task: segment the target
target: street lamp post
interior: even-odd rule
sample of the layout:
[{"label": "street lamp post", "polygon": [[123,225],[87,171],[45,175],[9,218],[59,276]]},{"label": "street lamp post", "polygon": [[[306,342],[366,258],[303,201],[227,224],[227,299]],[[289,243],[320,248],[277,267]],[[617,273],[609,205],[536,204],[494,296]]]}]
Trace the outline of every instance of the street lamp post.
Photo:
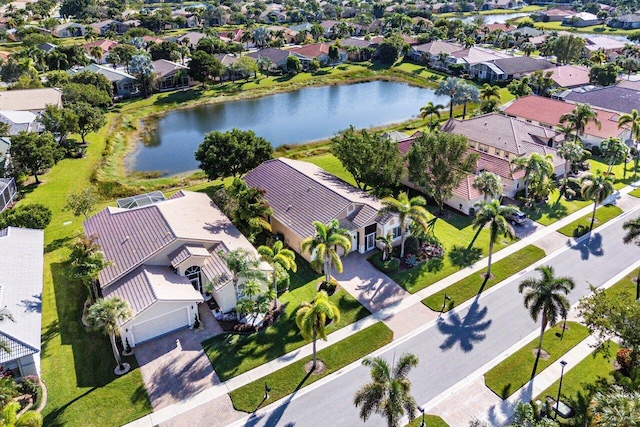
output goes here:
[{"label": "street lamp post", "polygon": [[560,401],[561,392],[563,377],[564,369],[567,364],[567,362],[563,360],[560,361],[561,367],[561,374],[559,383],[558,396],[557,394],[555,413],[554,415],[554,419],[557,419],[558,412]]},{"label": "street lamp post", "polygon": [[421,427],[425,427],[425,409],[423,407],[419,406],[418,405],[418,410],[421,412],[422,416],[422,420],[420,426]]},{"label": "street lamp post", "polygon": [[271,390],[267,383],[265,381],[265,389],[264,400],[267,400],[269,398],[269,394],[268,394]]},{"label": "street lamp post", "polygon": [[447,300],[448,302],[451,298],[446,294],[445,293],[444,297],[442,309],[441,311],[444,313],[444,310],[446,306]]}]

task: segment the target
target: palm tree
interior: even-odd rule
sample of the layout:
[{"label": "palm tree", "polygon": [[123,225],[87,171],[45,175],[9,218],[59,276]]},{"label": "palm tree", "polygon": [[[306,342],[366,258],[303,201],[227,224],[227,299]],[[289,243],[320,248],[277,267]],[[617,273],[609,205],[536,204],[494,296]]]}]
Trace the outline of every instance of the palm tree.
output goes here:
[{"label": "palm tree", "polygon": [[481,207],[473,221],[473,228],[478,230],[477,236],[480,230],[484,228],[488,223],[490,235],[487,273],[485,277],[485,282],[490,279],[491,273],[492,256],[495,242],[499,236],[506,237],[513,240],[516,236],[514,230],[506,218],[506,215],[517,213],[517,209],[510,206],[501,206],[499,200],[495,199],[487,203],[483,203]]},{"label": "palm tree", "polygon": [[486,101],[490,101],[494,99],[499,102],[501,101],[500,87],[496,85],[490,85],[489,83],[485,83],[480,91],[480,96],[481,100]]},{"label": "palm tree", "polygon": [[310,236],[304,239],[301,244],[301,248],[302,252],[309,251],[311,255],[316,257],[312,260],[312,265],[318,271],[322,265],[322,271],[325,275],[325,281],[328,285],[331,279],[331,270],[334,265],[338,273],[343,272],[343,267],[342,262],[336,248],[340,246],[347,254],[351,248],[351,237],[348,231],[339,227],[339,222],[334,219],[325,224],[318,221],[313,222],[316,232],[314,236]]},{"label": "palm tree", "polygon": [[572,163],[580,160],[584,155],[585,151],[580,141],[575,140],[573,141],[565,141],[558,149],[558,155],[565,160],[564,176],[561,194],[565,195],[567,184],[568,174]]},{"label": "palm tree", "polygon": [[559,122],[563,124],[566,122],[572,126],[575,131],[575,140],[579,139],[579,136],[583,134],[585,129],[589,122],[593,122],[600,130],[601,126],[601,123],[598,118],[596,113],[589,104],[579,104],[569,113],[563,114],[560,118]]},{"label": "palm tree", "polygon": [[581,194],[585,200],[592,200],[594,204],[590,229],[592,231],[595,218],[596,210],[599,204],[603,202],[608,197],[615,192],[615,189],[613,181],[611,177],[603,175],[599,171],[596,175],[591,173],[584,176],[581,181]]},{"label": "palm tree", "polygon": [[406,192],[401,192],[397,199],[393,197],[387,197],[381,200],[383,207],[380,212],[387,213],[397,214],[400,222],[399,226],[401,235],[401,249],[400,258],[404,257],[407,223],[407,219],[409,219],[417,224],[425,231],[428,229],[429,214],[425,207],[427,203],[423,196],[417,196],[410,198]]},{"label": "palm tree", "polygon": [[380,236],[376,237],[376,241],[380,242],[381,243],[383,247],[382,252],[382,261],[387,261],[392,250],[393,236],[391,233],[387,233],[387,235],[385,236]]},{"label": "palm tree", "polygon": [[536,49],[536,45],[530,42],[523,42],[520,46],[520,50],[524,52],[527,57],[531,55],[531,53],[535,51]]},{"label": "palm tree", "polygon": [[71,266],[71,272],[73,277],[81,281],[87,288],[89,292],[89,297],[92,302],[98,296],[95,284],[101,270],[109,266],[111,262],[106,260],[95,235],[87,236],[82,235],[71,246],[71,252],[69,258]]},{"label": "palm tree", "polygon": [[[625,113],[619,116],[618,121],[618,129],[626,125],[631,125],[631,137],[634,143],[636,144],[640,143],[640,114],[637,109],[633,109],[631,113]],[[637,163],[636,166],[637,169]]]},{"label": "palm tree", "polygon": [[640,422],[640,392],[636,391],[628,391],[618,385],[612,385],[608,392],[598,391],[591,400],[588,411],[593,420],[591,425],[607,427],[608,426],[637,426]]},{"label": "palm tree", "polygon": [[392,367],[381,357],[365,358],[362,363],[371,369],[370,373],[372,381],[362,386],[356,393],[354,397],[354,405],[360,408],[359,416],[365,423],[373,412],[386,418],[388,427],[399,427],[402,418],[406,414],[410,421],[414,420],[418,407],[414,397],[410,394],[411,383],[408,377],[410,370],[418,365],[419,361],[417,356],[409,353],[401,356],[397,364]]},{"label": "palm tree", "polygon": [[536,323],[541,314],[541,328],[536,359],[531,378],[535,376],[542,347],[544,332],[548,323],[552,326],[556,324],[559,319],[566,318],[570,304],[566,296],[575,286],[574,280],[570,277],[555,277],[553,267],[549,266],[540,266],[535,269],[542,275],[542,279],[528,278],[521,282],[518,289],[521,294],[524,292],[524,305],[528,310],[531,317]]},{"label": "palm tree", "polygon": [[41,414],[33,410],[29,410],[19,415],[18,414],[20,410],[20,404],[17,402],[9,402],[2,410],[2,417],[0,420],[0,426],[5,427],[40,427],[43,423],[43,419]]},{"label": "palm tree", "polygon": [[445,80],[440,82],[438,87],[435,92],[436,95],[441,96],[449,96],[450,100],[449,105],[450,113],[449,117],[452,118],[453,114],[453,106],[457,101],[461,93],[464,89],[465,84],[463,80],[455,77],[449,77]]},{"label": "palm tree", "polygon": [[629,149],[627,145],[619,139],[614,137],[610,137],[600,142],[600,147],[602,154],[608,161],[608,165],[607,174],[610,174],[614,164],[626,159],[628,155]]},{"label": "palm tree", "polygon": [[606,54],[602,49],[598,49],[591,54],[590,58],[590,62],[594,63],[595,64],[601,64],[605,62],[606,62],[607,58]]},{"label": "palm tree", "polygon": [[433,117],[434,113],[440,120],[441,117],[440,110],[445,107],[439,104],[434,105],[431,101],[425,106],[421,107],[420,111],[420,115],[423,119],[429,116],[429,127],[431,131],[433,128]]},{"label": "palm tree", "polygon": [[316,292],[314,299],[311,303],[306,302],[302,302],[296,313],[296,323],[305,339],[312,339],[313,345],[313,363],[310,371],[314,371],[317,364],[317,357],[316,342],[318,338],[326,340],[326,330],[327,318],[338,323],[340,320],[340,313],[339,309],[329,298],[328,294],[324,291]]},{"label": "palm tree", "polygon": [[234,288],[236,299],[236,303],[239,299],[238,285],[240,278],[244,278],[248,280],[265,280],[265,273],[259,269],[260,263],[251,252],[245,249],[237,249],[232,251],[226,252],[221,250],[217,253],[225,262],[232,274],[232,281]]},{"label": "palm tree", "polygon": [[553,168],[552,157],[549,155],[543,155],[535,152],[526,157],[522,156],[514,159],[513,162],[516,170],[525,170],[524,180],[525,178],[525,198],[529,199],[529,193],[530,183],[536,181],[545,181],[553,174],[554,166]]},{"label": "palm tree", "polygon": [[90,55],[95,58],[99,65],[101,62],[104,54],[103,49],[101,46],[92,46],[90,49]]},{"label": "palm tree", "polygon": [[489,197],[493,198],[500,197],[502,194],[503,189],[500,177],[494,173],[486,171],[483,171],[477,175],[473,183],[473,187],[478,190],[483,194],[484,198],[485,203]]},{"label": "palm tree", "polygon": [[476,103],[480,102],[480,91],[476,86],[469,84],[464,83],[464,88],[459,94],[458,98],[459,102],[463,103],[463,110],[462,119],[466,118],[467,104],[470,103]]},{"label": "palm tree", "polygon": [[111,342],[113,353],[117,363],[117,367],[114,372],[118,375],[122,375],[128,371],[128,365],[123,363],[117,346],[115,337],[119,332],[119,325],[131,318],[133,314],[126,301],[117,297],[97,300],[88,310],[87,321],[93,329],[109,336]]},{"label": "palm tree", "polygon": [[277,295],[278,291],[277,286],[277,265],[280,265],[285,271],[290,270],[296,273],[297,269],[297,265],[295,261],[295,254],[292,250],[284,248],[283,241],[276,241],[272,247],[262,245],[257,248],[257,250],[260,255],[262,260],[270,264],[273,269],[273,286],[275,293],[275,298],[274,303],[276,309],[278,306]]}]

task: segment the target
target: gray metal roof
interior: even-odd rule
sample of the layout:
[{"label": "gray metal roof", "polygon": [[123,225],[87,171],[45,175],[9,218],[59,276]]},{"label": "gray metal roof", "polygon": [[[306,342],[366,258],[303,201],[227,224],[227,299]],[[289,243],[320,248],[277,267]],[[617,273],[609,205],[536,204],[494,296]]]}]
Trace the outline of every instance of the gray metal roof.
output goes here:
[{"label": "gray metal roof", "polygon": [[572,90],[562,96],[564,100],[574,103],[587,104],[607,110],[625,113],[631,113],[632,110],[640,108],[640,91],[628,88],[617,86],[607,86],[609,87],[598,88],[588,91],[581,92]]},{"label": "gray metal roof", "polygon": [[490,62],[497,66],[507,75],[519,74],[552,68],[555,65],[549,61],[542,59],[538,59],[525,56],[517,57],[497,59]]},{"label": "gray metal roof", "polygon": [[8,227],[0,236],[0,285],[2,289],[0,307],[6,307],[10,311],[16,322],[8,320],[0,321],[0,334],[5,341],[9,343],[12,352],[8,355],[0,353],[0,362],[15,359],[22,356],[40,351],[41,345],[41,319],[43,276],[43,254],[44,234],[43,230],[36,230]]}]

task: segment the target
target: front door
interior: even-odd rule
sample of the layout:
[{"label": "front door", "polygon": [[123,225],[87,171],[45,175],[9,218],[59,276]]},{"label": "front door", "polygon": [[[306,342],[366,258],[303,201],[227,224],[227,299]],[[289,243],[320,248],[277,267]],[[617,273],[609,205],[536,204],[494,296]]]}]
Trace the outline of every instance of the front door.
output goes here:
[{"label": "front door", "polygon": [[358,245],[358,234],[360,234],[356,231],[355,230],[352,234],[351,251],[354,251],[359,250]]},{"label": "front door", "polygon": [[376,233],[373,233],[366,235],[366,251],[368,251],[374,249],[375,245],[376,237]]}]

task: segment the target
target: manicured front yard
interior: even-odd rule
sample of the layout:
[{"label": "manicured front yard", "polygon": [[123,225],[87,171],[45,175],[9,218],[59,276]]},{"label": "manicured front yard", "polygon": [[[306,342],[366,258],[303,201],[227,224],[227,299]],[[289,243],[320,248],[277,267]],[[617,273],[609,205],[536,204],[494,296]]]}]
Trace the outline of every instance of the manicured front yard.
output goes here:
[{"label": "manicured front yard", "polygon": [[[532,371],[535,361],[538,338],[536,338],[520,349],[485,374],[485,384],[497,395],[505,399],[518,390],[530,380]],[[545,331],[542,348],[550,355],[547,359],[540,358],[537,370],[537,375],[557,360],[583,340],[589,335],[588,329],[584,326],[574,322],[567,322],[569,329],[565,331],[563,339],[561,339],[562,326],[563,322],[559,322],[556,326]]]},{"label": "manicured front yard", "polygon": [[[305,371],[304,365],[311,360],[312,355],[305,358],[231,392],[230,395],[235,409],[247,412],[253,412],[260,407],[267,405],[295,392],[300,389],[326,376],[359,359],[391,342],[393,338],[393,332],[383,323],[379,322],[363,330],[356,333],[345,339],[318,352],[318,359],[325,363],[326,369],[321,375],[308,375]],[[265,382],[270,386],[269,399],[263,401]]]},{"label": "manicured front yard", "polygon": [[68,195],[89,185],[89,178],[96,168],[105,144],[106,133],[105,128],[98,134],[88,136],[90,142],[85,159],[64,159],[42,178],[44,183],[26,194],[21,204],[41,203],[49,207],[53,214],[52,222],[45,231],[45,257],[44,286],[42,296],[42,347],[41,360],[42,376],[48,388],[48,401],[43,413],[45,425],[119,426],[152,412],[151,406],[134,357],[124,359],[135,369],[120,378],[112,374],[115,363],[109,342],[106,337],[87,331],[80,322],[82,306],[87,294],[86,287],[68,277],[66,263],[69,251],[66,245],[81,233],[81,220],[62,210]]},{"label": "manicured front yard", "polygon": [[[440,416],[425,414],[425,425],[429,427],[450,427]],[[418,413],[417,418],[412,422],[406,425],[405,427],[421,427],[422,418],[420,413]]]},{"label": "manicured front yard", "polygon": [[528,209],[523,209],[529,218],[543,225],[547,226],[582,208],[592,203],[590,201],[576,200],[567,201],[564,197],[560,197],[560,194],[558,190],[553,190],[549,196],[547,203],[536,205]]},{"label": "manicured front yard", "polygon": [[[611,373],[615,370],[612,363],[620,346],[616,343],[612,342],[608,342],[608,349],[604,349],[600,351],[596,351],[581,361],[569,371],[564,374],[561,393],[561,401],[569,405],[575,410],[585,410],[589,402],[590,392],[588,387],[600,380],[604,380],[611,383],[613,379]],[[556,399],[559,385],[559,379],[536,397],[534,401],[539,399],[544,402],[545,396],[551,396],[554,400]]]},{"label": "manicured front yard", "polygon": [[[589,230],[591,223],[592,214],[588,214],[581,218],[572,222],[557,230],[562,234],[569,237],[579,237],[587,233]],[[615,205],[600,206],[596,211],[595,220],[592,228],[595,229],[621,214],[624,211]]]},{"label": "manicured front yard", "polygon": [[486,268],[469,276],[438,292],[424,299],[422,303],[431,309],[438,312],[443,311],[443,301],[446,294],[450,299],[444,309],[445,312],[450,310],[477,295],[481,289],[486,290],[531,265],[545,256],[545,251],[533,245],[528,245],[508,257],[493,263],[491,271],[493,276],[482,289]]},{"label": "manicured front yard", "polygon": [[[203,342],[203,346],[218,376],[224,381],[301,347],[307,343],[302,337],[295,322],[295,314],[302,301],[311,301],[316,293],[319,277],[304,260],[298,257],[296,261],[298,265],[298,272],[292,275],[290,290],[279,297],[279,302],[285,306],[282,316],[275,324],[258,333],[246,334],[225,333]],[[331,296],[331,300],[339,307],[341,314],[341,321],[336,324],[332,323],[327,327],[327,332],[330,333],[369,315],[369,311],[343,289],[339,289],[335,294]]]}]

